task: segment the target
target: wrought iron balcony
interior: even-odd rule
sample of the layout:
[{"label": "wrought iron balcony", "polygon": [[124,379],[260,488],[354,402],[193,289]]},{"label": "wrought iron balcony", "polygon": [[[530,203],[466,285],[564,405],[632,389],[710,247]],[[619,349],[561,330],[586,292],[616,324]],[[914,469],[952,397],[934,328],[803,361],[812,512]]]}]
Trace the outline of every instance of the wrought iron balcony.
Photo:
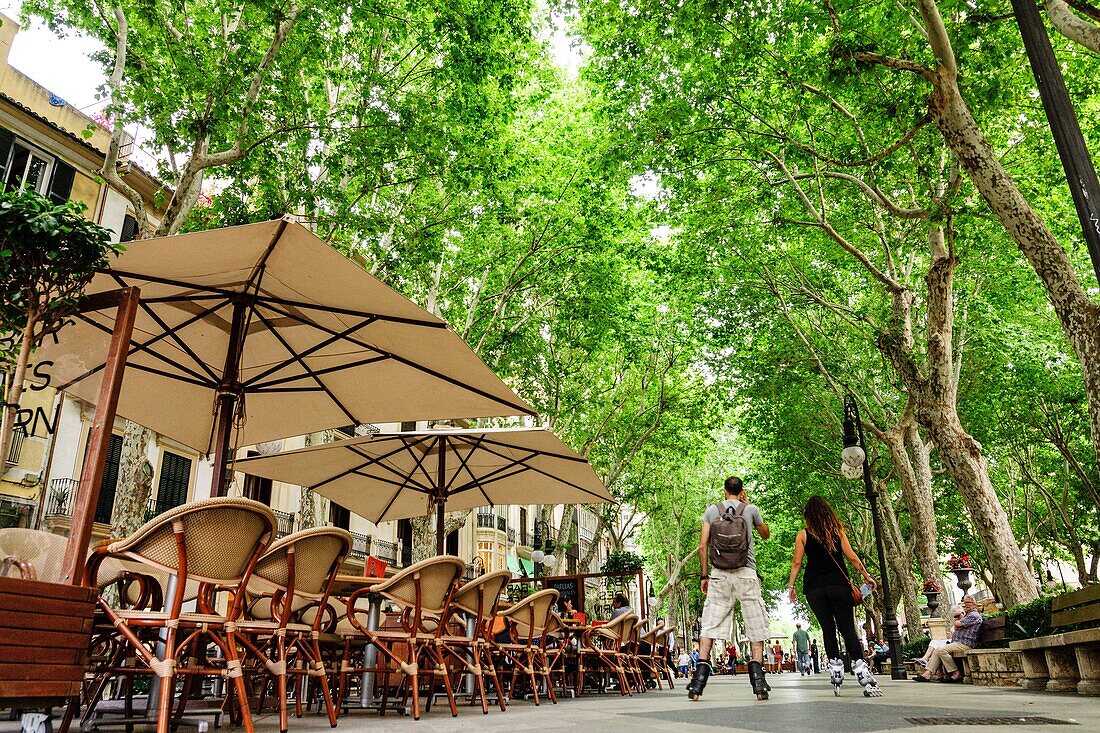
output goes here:
[{"label": "wrought iron balcony", "polygon": [[478,512],[477,515],[477,528],[484,528],[493,529],[496,524],[495,514]]},{"label": "wrought iron balcony", "polygon": [[9,465],[18,465],[23,443],[26,437],[26,430],[22,427],[17,427],[13,429],[9,452],[5,462]]},{"label": "wrought iron balcony", "polygon": [[397,565],[397,554],[398,546],[394,543],[382,540],[374,540],[371,545],[371,553],[383,561],[395,566]]},{"label": "wrought iron balcony", "polygon": [[497,520],[496,525],[497,529],[502,532],[507,530],[507,521],[506,517],[502,516],[497,516]]},{"label": "wrought iron balcony", "polygon": [[275,510],[273,510],[277,520],[275,539],[279,539],[293,533],[294,530],[295,516],[291,513]]},{"label": "wrought iron balcony", "polygon": [[45,517],[72,516],[73,504],[79,483],[78,479],[68,478],[54,478],[49,483],[49,489],[45,509]]},{"label": "wrought iron balcony", "polygon": [[372,536],[355,533],[351,533],[353,542],[351,550],[348,556],[349,559],[365,562],[367,557],[372,553]]},{"label": "wrought iron balcony", "polygon": [[507,531],[507,539],[510,544],[515,543],[516,537],[516,533],[514,529],[509,528]]}]

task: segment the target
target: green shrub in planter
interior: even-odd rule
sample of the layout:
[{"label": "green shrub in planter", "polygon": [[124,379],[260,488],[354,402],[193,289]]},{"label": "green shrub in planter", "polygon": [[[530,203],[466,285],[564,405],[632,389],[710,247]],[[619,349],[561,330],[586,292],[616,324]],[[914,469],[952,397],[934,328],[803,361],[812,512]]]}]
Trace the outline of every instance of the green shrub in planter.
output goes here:
[{"label": "green shrub in planter", "polygon": [[1005,641],[1013,641],[1048,635],[1054,632],[1051,623],[1051,597],[1042,597],[1031,602],[1012,607],[1003,612],[1006,617]]},{"label": "green shrub in planter", "polygon": [[927,637],[921,636],[914,640],[903,644],[901,647],[901,656],[903,660],[923,657],[931,640]]}]

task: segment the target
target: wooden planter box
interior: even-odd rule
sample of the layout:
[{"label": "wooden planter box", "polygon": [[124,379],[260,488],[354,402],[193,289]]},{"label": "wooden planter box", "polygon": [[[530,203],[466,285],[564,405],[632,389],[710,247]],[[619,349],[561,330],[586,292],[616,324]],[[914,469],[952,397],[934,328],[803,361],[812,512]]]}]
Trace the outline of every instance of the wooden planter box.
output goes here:
[{"label": "wooden planter box", "polygon": [[55,704],[64,698],[79,694],[84,672],[93,620],[96,591],[90,588],[4,577],[0,577],[0,706],[10,706],[17,701],[27,706]]}]

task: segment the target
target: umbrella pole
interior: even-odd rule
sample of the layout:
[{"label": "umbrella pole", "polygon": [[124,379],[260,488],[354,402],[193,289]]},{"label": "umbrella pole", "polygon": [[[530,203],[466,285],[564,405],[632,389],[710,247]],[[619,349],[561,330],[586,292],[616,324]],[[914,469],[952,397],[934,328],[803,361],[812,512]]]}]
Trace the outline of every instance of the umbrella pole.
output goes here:
[{"label": "umbrella pole", "polygon": [[444,556],[445,542],[444,532],[445,526],[445,498],[446,486],[445,482],[446,460],[446,449],[445,440],[441,437],[438,441],[437,497],[436,504],[437,517],[436,522],[436,556]]},{"label": "umbrella pole", "polygon": [[237,392],[240,360],[243,343],[243,331],[246,312],[246,304],[243,300],[234,303],[227,355],[222,380],[217,397],[218,413],[216,440],[213,461],[213,471],[210,496],[215,497],[224,496],[228,494],[227,476],[234,415],[237,408]]}]

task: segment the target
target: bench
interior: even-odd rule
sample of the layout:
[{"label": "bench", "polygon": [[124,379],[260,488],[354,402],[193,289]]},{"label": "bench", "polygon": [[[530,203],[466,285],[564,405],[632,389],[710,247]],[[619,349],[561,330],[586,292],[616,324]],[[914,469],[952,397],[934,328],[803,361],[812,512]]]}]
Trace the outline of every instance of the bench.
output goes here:
[{"label": "bench", "polygon": [[[977,647],[951,655],[962,675],[963,683],[981,686],[1012,687],[1018,686],[1023,676],[1023,671],[1020,654],[1005,648],[1006,617],[1002,615],[983,619],[978,638]],[[906,670],[913,674],[920,674],[925,670],[914,662],[906,662]]]},{"label": "bench", "polygon": [[[1025,677],[1022,685],[1027,689],[1043,689],[1053,692],[1076,692],[1083,695],[1100,695],[1100,626],[1010,642],[1010,649],[1021,652]],[[1091,585],[1077,591],[1059,596],[1052,600],[1051,626],[1055,628],[1100,622],[1100,585]]]}]

